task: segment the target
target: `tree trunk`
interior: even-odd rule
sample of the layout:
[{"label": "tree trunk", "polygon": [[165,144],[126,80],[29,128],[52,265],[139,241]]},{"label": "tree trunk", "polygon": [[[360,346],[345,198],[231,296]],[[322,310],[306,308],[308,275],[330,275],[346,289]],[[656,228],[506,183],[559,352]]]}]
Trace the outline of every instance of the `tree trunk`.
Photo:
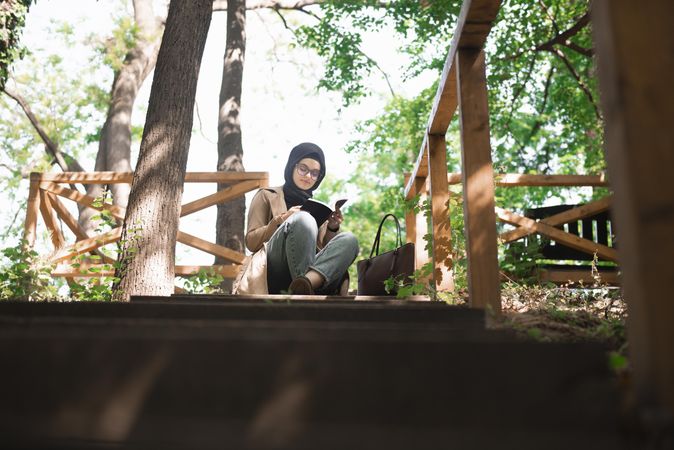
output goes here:
[{"label": "tree trunk", "polygon": [[[218,133],[218,156],[217,171],[244,171],[242,159],[243,155],[240,116],[243,69],[245,57],[245,33],[246,11],[245,0],[229,0],[227,12],[227,26],[226,47],[221,88],[219,100]],[[216,233],[216,243],[239,252],[243,252],[245,204],[245,199],[242,197],[223,204],[219,204],[217,208]],[[232,280],[226,280],[223,284],[224,290],[231,290]],[[223,259],[216,257],[215,264],[221,264],[226,263]],[[218,185],[219,190],[228,185]]]},{"label": "tree trunk", "polygon": [[183,186],[193,121],[193,114],[198,76],[212,12],[212,0],[171,0],[165,30],[158,56],[150,97],[138,162],[134,175],[121,237],[120,267],[115,271],[119,280],[113,287],[113,300],[128,300],[130,295],[159,295],[168,296],[173,293],[175,248]]},{"label": "tree trunk", "polygon": [[[105,123],[102,129],[95,169],[97,171],[132,172],[130,161],[131,131],[131,120],[134,103],[141,85],[155,66],[162,32],[162,21],[155,17],[151,0],[133,0],[135,23],[139,30],[136,46],[129,51],[122,67],[115,75],[111,93],[110,105]],[[130,186],[126,184],[114,184],[110,186],[114,204],[123,207],[127,206]],[[80,208],[79,223],[90,236],[97,223],[91,219],[99,212],[89,208]],[[87,185],[87,196],[98,197],[103,193],[103,185]]]}]

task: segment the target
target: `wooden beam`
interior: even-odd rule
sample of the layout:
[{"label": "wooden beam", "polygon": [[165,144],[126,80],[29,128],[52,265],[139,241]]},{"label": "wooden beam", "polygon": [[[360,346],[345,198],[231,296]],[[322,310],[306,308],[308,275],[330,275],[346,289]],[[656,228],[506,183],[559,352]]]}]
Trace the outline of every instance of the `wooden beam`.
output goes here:
[{"label": "wooden beam", "polygon": [[500,8],[500,0],[464,0],[450,46],[431,111],[428,127],[428,134],[445,135],[458,104],[456,77],[456,56],[460,48],[482,49]]},{"label": "wooden beam", "polygon": [[[457,93],[455,59],[459,48],[466,48],[481,49],[484,45],[500,7],[500,0],[464,0],[461,9],[440,80],[433,103],[429,117],[427,129],[411,174],[411,180],[420,177],[426,177],[428,170],[428,161],[426,157],[427,135],[445,135],[458,104]],[[408,181],[404,191],[405,198],[409,198],[408,194],[412,187]]]},{"label": "wooden beam", "polygon": [[[610,195],[601,199],[548,217],[541,220],[542,223],[552,226],[556,226],[573,221],[577,221],[586,217],[606,211],[610,208],[613,197]],[[531,230],[527,228],[519,228],[502,233],[499,237],[500,243],[508,243],[524,237],[531,234]]]},{"label": "wooden beam", "polygon": [[596,253],[598,257],[610,261],[617,262],[617,254],[616,250],[606,246],[564,231],[539,221],[533,220],[504,209],[496,207],[496,214],[500,220],[506,223],[517,225],[526,229],[531,233],[537,233],[546,236],[555,241],[575,249],[592,255]]},{"label": "wooden beam", "polygon": [[227,183],[251,180],[268,181],[269,176],[268,172],[187,172],[185,178],[185,182],[213,183]]},{"label": "wooden beam", "polygon": [[[40,174],[41,180],[45,182],[64,183],[103,184],[109,184],[132,183],[133,172],[64,172],[62,173],[48,173]],[[185,178],[185,182],[197,182],[201,183],[205,182],[224,183],[249,180],[268,180],[268,172],[187,172]]]},{"label": "wooden beam", "polygon": [[[538,278],[540,282],[550,282],[558,284],[572,283],[583,284],[586,286],[592,286],[596,281],[594,278],[590,267],[584,266],[587,270],[582,270],[578,269],[574,270],[553,270],[543,269],[539,271]],[[620,284],[619,274],[616,272],[601,272],[599,276],[601,283],[604,283],[615,286]]]},{"label": "wooden beam", "polygon": [[[592,4],[592,18],[605,132],[605,150],[611,184],[615,194],[613,218],[620,235],[619,257],[624,295],[629,309],[628,336],[636,404],[650,408],[633,416],[669,417],[669,423],[660,421],[649,437],[654,439],[668,427],[674,414],[674,318],[674,266],[671,260],[674,253],[674,190],[672,186],[671,169],[674,165],[674,93],[671,76],[674,71],[674,35],[671,30],[671,21],[674,16],[674,2],[667,0],[636,2],[629,0],[594,0]],[[656,422],[652,420],[645,426],[653,427]]]},{"label": "wooden beam", "polygon": [[103,246],[119,240],[121,235],[121,227],[117,227],[109,231],[75,243],[62,249],[54,254],[51,259],[52,263],[57,263],[68,260],[81,254],[86,253]]},{"label": "wooden beam", "polygon": [[181,243],[203,251],[212,255],[221,257],[236,264],[243,264],[245,257],[245,255],[220,245],[215,244],[181,231],[178,231],[177,237],[177,241]]},{"label": "wooden beam", "polygon": [[436,289],[440,291],[454,291],[454,283],[452,269],[452,253],[451,230],[449,211],[449,189],[446,176],[447,170],[447,150],[444,136],[432,136],[428,138],[429,146],[428,150],[429,156],[429,170],[431,206],[431,221],[432,237],[431,256],[433,263],[433,277]]},{"label": "wooden beam", "polygon": [[497,186],[552,186],[568,187],[581,186],[608,187],[608,182],[604,175],[554,175],[532,174],[500,174],[495,176],[495,182]]},{"label": "wooden beam", "polygon": [[412,181],[418,178],[426,178],[428,175],[428,155],[427,151],[428,141],[428,135],[424,133],[424,138],[408,181],[404,189],[404,198],[408,200],[411,198],[410,192],[413,188]]},{"label": "wooden beam", "polygon": [[41,188],[65,198],[67,198],[78,203],[100,211],[108,210],[115,219],[124,220],[125,209],[115,205],[95,206],[96,199],[92,197],[54,183],[46,182],[40,185]]},{"label": "wooden beam", "polygon": [[40,210],[44,221],[55,249],[56,251],[65,245],[65,240],[51,204],[51,202],[46,192],[40,189]]},{"label": "wooden beam", "polygon": [[26,241],[29,247],[33,248],[36,239],[37,219],[40,208],[40,197],[39,193],[40,177],[40,173],[30,173],[30,182],[29,193],[27,201],[26,219],[24,225],[24,233],[23,237]]},{"label": "wooden beam", "polygon": [[464,218],[468,267],[468,277],[469,299],[471,306],[490,310],[495,314],[500,314],[501,310],[499,269],[497,255],[497,246],[494,192],[494,178],[491,155],[487,93],[484,52],[480,50],[461,49],[457,55],[457,84],[459,88],[460,127],[461,135],[461,154],[463,173]]},{"label": "wooden beam", "polygon": [[83,240],[89,237],[80,226],[77,221],[70,213],[62,202],[52,193],[48,191],[47,195],[49,196],[51,204],[59,217],[68,227],[73,233],[76,236],[77,240]]},{"label": "wooden beam", "polygon": [[260,183],[257,179],[250,181],[244,181],[231,186],[229,186],[215,193],[186,204],[182,205],[180,217],[183,217],[217,204],[226,202],[243,195],[247,192],[256,189],[260,187]]},{"label": "wooden beam", "polygon": [[[114,276],[115,270],[108,264],[95,264],[83,263],[76,267],[66,264],[60,264],[51,273],[51,277],[91,277]],[[175,268],[175,275],[188,276],[197,274],[200,270],[204,270],[208,272],[218,274],[226,278],[235,278],[241,267],[240,265],[177,265]]]}]

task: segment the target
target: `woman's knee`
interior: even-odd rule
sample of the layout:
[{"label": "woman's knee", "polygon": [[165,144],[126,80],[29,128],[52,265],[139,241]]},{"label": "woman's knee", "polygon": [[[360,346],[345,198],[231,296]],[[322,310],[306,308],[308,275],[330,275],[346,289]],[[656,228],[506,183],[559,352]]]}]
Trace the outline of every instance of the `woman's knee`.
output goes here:
[{"label": "woman's knee", "polygon": [[298,211],[290,216],[287,220],[289,225],[296,229],[306,232],[316,234],[318,229],[315,219],[308,212],[304,211]]},{"label": "woman's knee", "polygon": [[350,232],[343,232],[339,234],[333,239],[339,238],[341,246],[347,251],[352,253],[354,259],[358,255],[359,251],[359,246],[358,241],[355,235]]}]

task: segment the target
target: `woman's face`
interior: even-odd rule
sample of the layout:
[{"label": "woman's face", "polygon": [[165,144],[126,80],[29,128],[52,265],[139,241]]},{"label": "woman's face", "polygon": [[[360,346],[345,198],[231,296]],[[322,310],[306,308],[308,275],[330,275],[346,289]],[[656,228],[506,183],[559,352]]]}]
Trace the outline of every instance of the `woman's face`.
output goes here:
[{"label": "woman's face", "polygon": [[297,163],[293,171],[293,181],[297,187],[303,190],[309,190],[315,185],[320,173],[321,166],[319,162],[310,158],[304,158]]}]

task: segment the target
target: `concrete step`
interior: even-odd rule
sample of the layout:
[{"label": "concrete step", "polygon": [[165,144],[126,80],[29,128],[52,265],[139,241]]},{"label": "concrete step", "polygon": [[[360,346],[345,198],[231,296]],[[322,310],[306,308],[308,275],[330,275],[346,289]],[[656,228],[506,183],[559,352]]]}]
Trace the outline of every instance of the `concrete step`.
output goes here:
[{"label": "concrete step", "polygon": [[75,302],[61,303],[0,302],[0,317],[33,318],[43,317],[94,318],[102,319],[109,318],[183,319],[224,320],[346,322],[369,322],[397,324],[419,324],[458,329],[485,329],[485,313],[480,310],[448,305],[441,302],[380,301],[358,302],[341,300],[325,301],[272,299],[239,300],[236,296],[199,299],[193,296],[173,297],[169,300],[165,297],[134,297],[130,303]]},{"label": "concrete step", "polygon": [[75,315],[18,315],[15,304],[0,328],[0,424],[1,448],[62,448],[187,449],[202,448],[359,449],[516,448],[520,449],[619,448],[616,396],[602,347],[586,344],[543,344],[524,342],[460,339],[455,331],[416,323],[372,321],[282,320],[130,317]]}]

